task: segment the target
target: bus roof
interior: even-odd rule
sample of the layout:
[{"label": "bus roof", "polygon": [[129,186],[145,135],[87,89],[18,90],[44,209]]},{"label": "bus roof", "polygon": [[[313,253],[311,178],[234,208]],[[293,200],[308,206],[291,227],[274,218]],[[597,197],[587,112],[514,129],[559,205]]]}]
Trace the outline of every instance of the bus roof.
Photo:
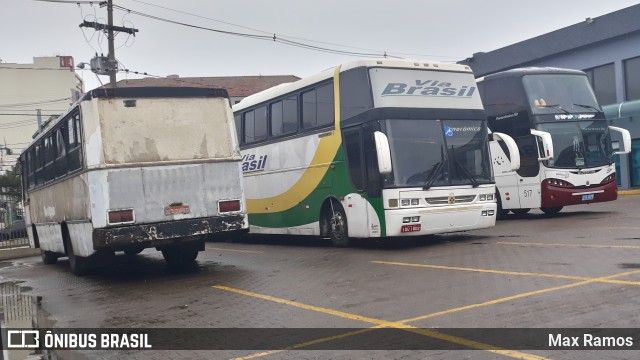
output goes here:
[{"label": "bus roof", "polygon": [[503,77],[511,77],[527,75],[532,74],[564,74],[587,75],[582,71],[573,69],[552,67],[523,67],[499,72],[487,75],[476,79],[477,82]]},{"label": "bus roof", "polygon": [[215,97],[223,97],[228,99],[229,97],[226,89],[210,88],[184,87],[138,87],[116,88],[107,88],[101,87],[86,92],[63,113],[56,119],[48,123],[43,128],[24,149],[22,153],[28,151],[34,143],[38,140],[52,127],[77,107],[81,103],[92,99],[115,98],[172,98]]},{"label": "bus roof", "polygon": [[333,77],[335,69],[339,67],[341,72],[360,67],[384,67],[414,69],[416,68],[437,71],[446,71],[465,72],[472,73],[471,69],[467,66],[458,64],[419,60],[389,59],[378,59],[358,60],[345,63],[325,70],[317,74],[306,77],[294,82],[281,84],[244,98],[237,104],[233,105],[233,110],[236,111],[255,105],[300,89]]}]

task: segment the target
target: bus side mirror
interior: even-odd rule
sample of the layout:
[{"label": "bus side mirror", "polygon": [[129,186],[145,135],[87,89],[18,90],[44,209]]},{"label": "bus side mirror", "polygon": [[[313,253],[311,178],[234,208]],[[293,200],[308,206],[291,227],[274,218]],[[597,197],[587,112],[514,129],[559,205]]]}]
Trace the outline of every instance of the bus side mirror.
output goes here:
[{"label": "bus side mirror", "polygon": [[516,143],[513,138],[506,134],[497,132],[492,133],[494,141],[503,141],[507,147],[509,154],[510,162],[511,166],[511,170],[518,170],[520,167],[520,155],[519,150]]},{"label": "bus side mirror", "polygon": [[542,149],[543,153],[541,157],[538,158],[539,161],[544,161],[549,160],[554,158],[554,154],[553,143],[552,138],[550,133],[542,131],[530,129],[531,134],[537,137],[540,141],[542,145]]},{"label": "bus side mirror", "polygon": [[628,154],[630,152],[631,148],[631,140],[630,133],[628,130],[621,128],[613,126],[609,126],[608,128],[612,131],[614,131],[620,133],[622,137],[624,147],[622,151],[617,151],[613,152],[613,156],[614,155]]},{"label": "bus side mirror", "polygon": [[377,130],[374,134],[374,139],[375,143],[378,162],[378,166],[380,174],[390,174],[392,171],[392,165],[391,160],[390,149],[388,139],[385,134]]}]

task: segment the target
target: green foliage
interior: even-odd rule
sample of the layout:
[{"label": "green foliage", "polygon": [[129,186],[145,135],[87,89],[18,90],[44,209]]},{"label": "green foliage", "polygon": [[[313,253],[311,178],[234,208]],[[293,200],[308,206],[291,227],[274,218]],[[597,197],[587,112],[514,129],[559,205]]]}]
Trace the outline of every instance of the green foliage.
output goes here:
[{"label": "green foliage", "polygon": [[21,177],[19,169],[15,166],[13,169],[6,171],[4,175],[0,175],[0,195],[6,195],[18,201],[21,199]]}]

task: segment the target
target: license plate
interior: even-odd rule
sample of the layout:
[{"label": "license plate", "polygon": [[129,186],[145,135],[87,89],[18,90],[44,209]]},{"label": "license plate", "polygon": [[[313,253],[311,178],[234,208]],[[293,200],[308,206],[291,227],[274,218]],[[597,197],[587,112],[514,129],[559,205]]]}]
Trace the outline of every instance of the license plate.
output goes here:
[{"label": "license plate", "polygon": [[190,206],[188,205],[171,205],[164,208],[164,215],[167,216],[182,214],[189,214],[190,212]]},{"label": "license plate", "polygon": [[421,227],[421,224],[415,224],[413,225],[403,225],[401,228],[401,233],[413,232],[417,232],[420,231]]},{"label": "license plate", "polygon": [[586,195],[582,195],[582,201],[589,201],[594,199],[594,194],[584,194]]}]

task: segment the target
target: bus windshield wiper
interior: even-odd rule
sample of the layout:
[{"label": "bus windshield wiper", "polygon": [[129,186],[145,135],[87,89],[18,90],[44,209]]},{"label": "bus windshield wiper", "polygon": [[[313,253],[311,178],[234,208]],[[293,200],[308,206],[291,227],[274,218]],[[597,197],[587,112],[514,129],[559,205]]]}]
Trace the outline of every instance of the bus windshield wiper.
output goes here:
[{"label": "bus windshield wiper", "polygon": [[602,111],[597,108],[589,105],[587,105],[574,103],[573,105],[589,109],[591,109],[597,112],[598,112]]},{"label": "bus windshield wiper", "polygon": [[455,152],[452,144],[451,149],[454,164],[459,168],[463,170],[462,171],[469,179],[472,183],[474,188],[478,187],[479,185],[477,181],[474,176],[470,173],[468,169],[461,165],[457,160],[455,156]]},{"label": "bus windshield wiper", "polygon": [[434,165],[433,169],[430,175],[425,183],[423,187],[423,190],[428,190],[433,184],[438,177],[444,167],[445,162],[447,161],[443,160]]},{"label": "bus windshield wiper", "polygon": [[546,105],[536,105],[536,107],[547,108],[553,108],[561,111],[567,114],[571,114],[570,112],[565,109],[564,109],[558,104],[553,104],[549,105],[545,104]]}]

